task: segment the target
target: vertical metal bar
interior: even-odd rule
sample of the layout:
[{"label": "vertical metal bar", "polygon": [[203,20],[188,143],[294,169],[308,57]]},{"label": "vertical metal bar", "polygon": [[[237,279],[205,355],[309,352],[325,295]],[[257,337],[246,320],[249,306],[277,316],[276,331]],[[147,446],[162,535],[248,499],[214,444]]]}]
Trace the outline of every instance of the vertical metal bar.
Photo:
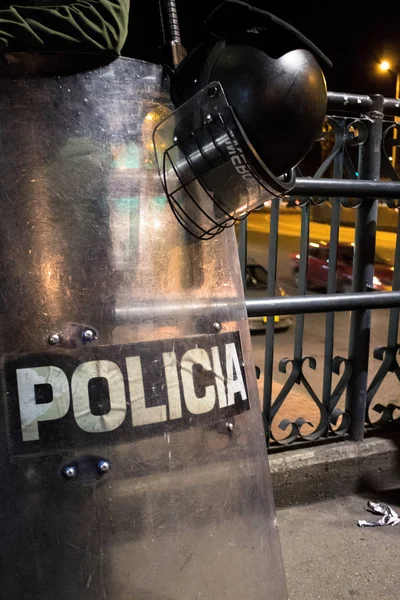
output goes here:
[{"label": "vertical metal bar", "polygon": [[[393,167],[397,172],[397,158],[398,154],[397,150],[398,138],[398,131],[397,127],[394,127],[393,132],[393,140],[392,163]],[[400,72],[395,72],[396,80],[396,85],[395,96],[397,100],[400,95]],[[399,119],[396,115],[394,118],[394,122],[397,123],[399,122]]]},{"label": "vertical metal bar", "polygon": [[358,176],[360,179],[360,175],[362,168],[363,155],[364,147],[365,146],[361,145],[358,148],[358,159],[357,168]]},{"label": "vertical metal bar", "polygon": [[240,221],[239,230],[239,257],[241,273],[243,286],[244,290],[246,290],[246,276],[247,254],[247,219]]},{"label": "vertical metal bar", "polygon": [[[323,382],[323,387],[322,402],[327,412],[329,411],[332,383],[332,370],[334,347],[334,334],[335,312],[326,313],[325,334],[324,371]],[[327,293],[336,293],[336,276],[337,254],[339,235],[341,203],[342,198],[333,198],[332,202],[329,255],[329,265],[327,287]],[[345,148],[343,144],[341,151],[335,157],[334,161],[333,176],[338,179],[343,177],[344,157]],[[341,134],[344,138],[344,133],[345,121],[341,121]]]},{"label": "vertical metal bar", "polygon": [[[263,411],[265,430],[267,444],[269,446],[270,428],[272,389],[273,374],[274,344],[275,330],[273,317],[269,317],[267,321],[265,350],[264,371],[263,406]],[[278,236],[280,201],[276,200],[271,203],[270,224],[268,258],[268,288],[267,293],[269,298],[275,296],[277,271]]]},{"label": "vertical metal bar", "polygon": [[[350,436],[355,441],[361,441],[364,436],[370,339],[371,315],[370,310],[358,310],[351,313],[349,349],[349,356],[353,364],[353,372],[347,394],[347,406],[351,414]],[[355,244],[352,292],[365,292],[372,288],[373,280],[378,208],[378,200],[372,199],[364,199],[361,205],[357,210],[355,232]],[[369,135],[367,143],[362,147],[361,156],[360,179],[379,180],[380,172],[383,113],[383,97],[379,95],[371,96],[372,104],[372,110],[370,116],[372,120],[369,124]]]},{"label": "vertical metal bar", "polygon": [[[395,349],[397,345],[399,321],[400,309],[398,308],[394,308],[390,310],[387,347]],[[394,266],[393,282],[392,287],[393,291],[400,290],[400,211],[398,215],[397,231]]]},{"label": "vertical metal bar", "polygon": [[[299,276],[298,295],[306,295],[307,289],[308,256],[309,242],[310,205],[310,204],[308,203],[302,207],[301,218],[300,256],[299,269]],[[301,361],[303,352],[304,319],[304,314],[298,314],[296,317],[296,323],[294,347],[294,360]]]}]

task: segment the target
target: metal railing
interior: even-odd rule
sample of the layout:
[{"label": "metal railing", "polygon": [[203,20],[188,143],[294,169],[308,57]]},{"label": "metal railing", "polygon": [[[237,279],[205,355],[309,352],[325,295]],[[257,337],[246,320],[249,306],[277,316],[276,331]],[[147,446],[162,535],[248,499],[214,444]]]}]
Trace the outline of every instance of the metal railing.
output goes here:
[{"label": "metal railing", "polygon": [[[297,199],[293,202],[301,211],[297,295],[284,298],[275,297],[278,265],[280,202],[271,202],[269,240],[265,249],[268,260],[268,281],[267,298],[246,301],[249,317],[296,314],[292,356],[279,359],[279,372],[288,374],[278,393],[273,398],[274,356],[277,350],[274,319],[267,319],[265,345],[263,398],[262,403],[267,439],[271,446],[281,447],[296,442],[312,442],[346,436],[355,441],[361,441],[368,427],[380,427],[396,420],[394,414],[400,407],[375,398],[388,374],[394,373],[400,393],[400,367],[397,361],[400,300],[400,214],[398,210],[400,194],[400,181],[391,163],[387,148],[392,142],[393,129],[399,127],[393,117],[400,115],[400,100],[386,99],[379,95],[369,96],[329,93],[328,114],[322,144],[329,135],[332,140],[326,156],[311,178],[302,177],[302,164],[298,172],[297,184],[292,194]],[[307,273],[309,261],[310,225],[313,207],[331,202],[328,268],[326,294],[307,295]],[[379,196],[397,219],[397,236],[394,256],[392,292],[372,292],[373,287]],[[355,212],[353,273],[351,293],[337,293],[337,264],[341,211],[350,208]],[[303,355],[305,314],[325,312],[325,327],[322,388],[319,393],[312,387],[305,368],[318,369],[315,357]],[[368,383],[371,329],[371,309],[390,308],[386,346],[374,350],[374,358],[382,363],[372,380]],[[281,419],[282,409],[296,386],[300,386],[315,408],[312,422],[307,414]],[[348,350],[346,356],[335,356],[335,312],[352,310],[348,338]],[[243,281],[245,287],[248,240],[247,222],[240,222],[239,252]],[[380,181],[381,163],[392,181]],[[283,432],[283,437],[274,436],[274,424]],[[333,387],[333,373],[341,376]],[[371,404],[374,400],[374,420],[370,416]]]}]

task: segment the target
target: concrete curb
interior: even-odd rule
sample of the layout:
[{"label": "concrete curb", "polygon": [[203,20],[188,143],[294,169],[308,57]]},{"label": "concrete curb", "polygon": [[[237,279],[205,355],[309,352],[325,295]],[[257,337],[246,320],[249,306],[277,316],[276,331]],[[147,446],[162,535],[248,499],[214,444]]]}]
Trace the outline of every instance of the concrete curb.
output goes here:
[{"label": "concrete curb", "polygon": [[280,507],[306,503],[353,493],[363,488],[369,488],[373,491],[381,491],[400,487],[400,435],[386,438],[371,437],[360,443],[345,441],[326,445],[283,452],[270,455],[269,460],[275,497],[276,505]]}]

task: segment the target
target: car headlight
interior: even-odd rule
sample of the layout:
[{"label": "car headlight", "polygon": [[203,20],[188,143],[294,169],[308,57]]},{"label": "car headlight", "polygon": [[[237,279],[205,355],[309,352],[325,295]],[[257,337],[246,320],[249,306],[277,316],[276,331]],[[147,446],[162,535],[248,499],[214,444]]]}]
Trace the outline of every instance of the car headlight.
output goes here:
[{"label": "car headlight", "polygon": [[374,276],[373,279],[373,284],[374,286],[378,286],[382,285],[382,283],[380,279],[378,277]]},{"label": "car headlight", "polygon": [[287,296],[287,294],[279,284],[276,284],[276,292],[279,292],[275,295],[278,295],[282,297]]}]

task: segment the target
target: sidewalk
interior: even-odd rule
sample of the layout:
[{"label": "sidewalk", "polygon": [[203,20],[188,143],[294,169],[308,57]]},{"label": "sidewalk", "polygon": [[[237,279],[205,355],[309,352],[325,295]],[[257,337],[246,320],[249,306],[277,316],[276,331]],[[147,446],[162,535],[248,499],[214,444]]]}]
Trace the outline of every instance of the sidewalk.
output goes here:
[{"label": "sidewalk", "polygon": [[[278,510],[278,520],[290,600],[400,600],[400,525],[392,527],[360,528],[357,525],[359,519],[369,519],[369,514],[364,509],[368,499],[388,503],[398,512],[400,508],[400,489],[384,497],[380,494],[375,497],[356,495]],[[379,518],[370,515],[372,521]]]}]

